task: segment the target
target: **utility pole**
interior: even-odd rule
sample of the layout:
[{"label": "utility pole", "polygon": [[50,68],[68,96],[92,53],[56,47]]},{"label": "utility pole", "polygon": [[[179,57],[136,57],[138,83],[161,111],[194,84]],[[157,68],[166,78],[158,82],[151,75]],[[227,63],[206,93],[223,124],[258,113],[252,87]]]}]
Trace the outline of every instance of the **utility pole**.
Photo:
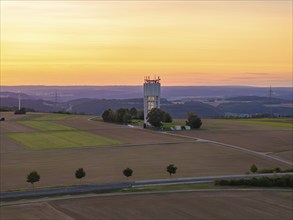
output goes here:
[{"label": "utility pole", "polygon": [[273,93],[271,85],[270,84],[269,96],[270,110],[270,117],[273,117],[272,104],[272,97]]},{"label": "utility pole", "polygon": [[22,109],[21,108],[21,104],[20,91],[18,93],[18,100],[19,98],[18,102],[19,100],[18,105],[18,110]]},{"label": "utility pole", "polygon": [[56,112],[57,110],[57,105],[58,97],[57,90],[55,90],[55,105],[54,108]]}]

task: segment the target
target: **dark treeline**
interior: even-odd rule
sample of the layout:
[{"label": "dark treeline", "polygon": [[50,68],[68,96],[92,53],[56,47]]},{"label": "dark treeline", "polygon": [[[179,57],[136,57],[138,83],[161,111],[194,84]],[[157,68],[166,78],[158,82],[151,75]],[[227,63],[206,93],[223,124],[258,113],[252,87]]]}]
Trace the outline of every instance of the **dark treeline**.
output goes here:
[{"label": "dark treeline", "polygon": [[258,178],[242,179],[232,179],[226,180],[224,179],[215,181],[215,185],[230,186],[253,186],[272,187],[293,187],[293,175],[283,175],[285,176],[277,177],[262,177]]},{"label": "dark treeline", "polygon": [[31,108],[21,108],[19,111],[18,107],[14,107],[0,106],[0,112],[21,112],[21,114],[25,112],[35,112],[35,110]]},{"label": "dark treeline", "polygon": [[111,110],[113,109],[108,109],[104,111],[102,115],[103,121],[108,122],[124,124],[128,123],[133,119],[138,119],[143,120],[144,118],[144,114],[143,110],[138,110],[135,108],[128,109],[126,108],[120,108],[115,111]]},{"label": "dark treeline", "polygon": [[262,169],[257,171],[257,173],[275,173],[273,172],[280,173],[293,172],[293,168],[290,168],[282,170],[280,168],[276,167],[277,168],[268,168]]},{"label": "dark treeline", "polygon": [[[204,103],[206,102],[187,100],[168,101],[167,99],[161,98],[161,109],[169,113],[174,118],[185,118],[187,114],[191,111],[197,112],[198,116],[202,118],[215,117],[225,117],[233,113],[232,117],[244,117],[240,114],[247,114],[253,117],[260,117],[271,116],[272,113],[277,116],[292,116],[292,108],[281,105],[277,105],[267,106],[266,102],[253,101],[249,102],[242,102],[230,100],[227,102],[211,105],[214,102]],[[119,108],[125,108],[132,109],[130,108],[143,109],[143,98],[131,99],[98,99],[84,98],[65,101],[58,100],[57,104],[54,100],[30,99],[24,97],[21,102],[22,106],[28,109],[35,109],[35,111],[45,112],[68,111],[79,114],[83,113],[84,114],[101,115],[105,109],[117,110]],[[18,99],[14,97],[1,97],[1,105],[10,108],[18,106]],[[289,100],[285,100],[281,103],[287,103]]]}]

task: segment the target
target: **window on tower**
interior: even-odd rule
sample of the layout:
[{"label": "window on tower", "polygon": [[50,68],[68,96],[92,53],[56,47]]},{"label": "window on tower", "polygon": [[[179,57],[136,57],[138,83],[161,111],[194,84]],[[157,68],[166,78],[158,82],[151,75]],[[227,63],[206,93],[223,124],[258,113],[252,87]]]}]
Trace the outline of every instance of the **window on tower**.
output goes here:
[{"label": "window on tower", "polygon": [[155,101],[155,96],[148,96],[148,101]]}]

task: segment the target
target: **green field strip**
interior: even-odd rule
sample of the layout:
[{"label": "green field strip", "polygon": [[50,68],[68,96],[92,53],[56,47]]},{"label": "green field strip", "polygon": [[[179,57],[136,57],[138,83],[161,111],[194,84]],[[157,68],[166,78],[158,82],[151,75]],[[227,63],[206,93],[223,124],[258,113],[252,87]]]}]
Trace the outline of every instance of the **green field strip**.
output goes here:
[{"label": "green field strip", "polygon": [[290,124],[286,122],[276,122],[268,121],[252,120],[244,120],[246,119],[240,120],[232,120],[234,119],[230,120],[230,119],[227,121],[235,122],[244,123],[246,124],[257,125],[274,126],[288,128],[293,128],[293,124]]},{"label": "green field strip", "polygon": [[85,132],[79,131],[57,131],[53,132],[47,131],[49,132],[43,132],[21,133],[12,133],[8,134],[8,137],[22,144],[26,147],[30,149],[37,150],[57,149],[68,148],[89,147],[108,146],[122,144],[122,142],[117,140],[107,138],[97,135]]},{"label": "green field strip", "polygon": [[48,121],[41,121],[32,120],[28,121],[20,121],[17,123],[30,127],[39,131],[56,131],[61,130],[59,131],[66,130],[75,130],[74,128],[68,127],[63,125]]}]

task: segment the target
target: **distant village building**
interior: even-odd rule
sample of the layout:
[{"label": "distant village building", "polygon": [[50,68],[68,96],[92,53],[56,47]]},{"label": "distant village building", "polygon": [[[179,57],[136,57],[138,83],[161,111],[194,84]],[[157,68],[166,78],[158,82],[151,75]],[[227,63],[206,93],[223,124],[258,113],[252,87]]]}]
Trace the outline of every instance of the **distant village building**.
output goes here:
[{"label": "distant village building", "polygon": [[150,79],[150,77],[145,77],[144,82],[144,120],[145,126],[147,123],[147,115],[151,110],[153,108],[160,108],[160,87],[161,89],[160,78],[158,77],[153,78],[155,79]]}]

